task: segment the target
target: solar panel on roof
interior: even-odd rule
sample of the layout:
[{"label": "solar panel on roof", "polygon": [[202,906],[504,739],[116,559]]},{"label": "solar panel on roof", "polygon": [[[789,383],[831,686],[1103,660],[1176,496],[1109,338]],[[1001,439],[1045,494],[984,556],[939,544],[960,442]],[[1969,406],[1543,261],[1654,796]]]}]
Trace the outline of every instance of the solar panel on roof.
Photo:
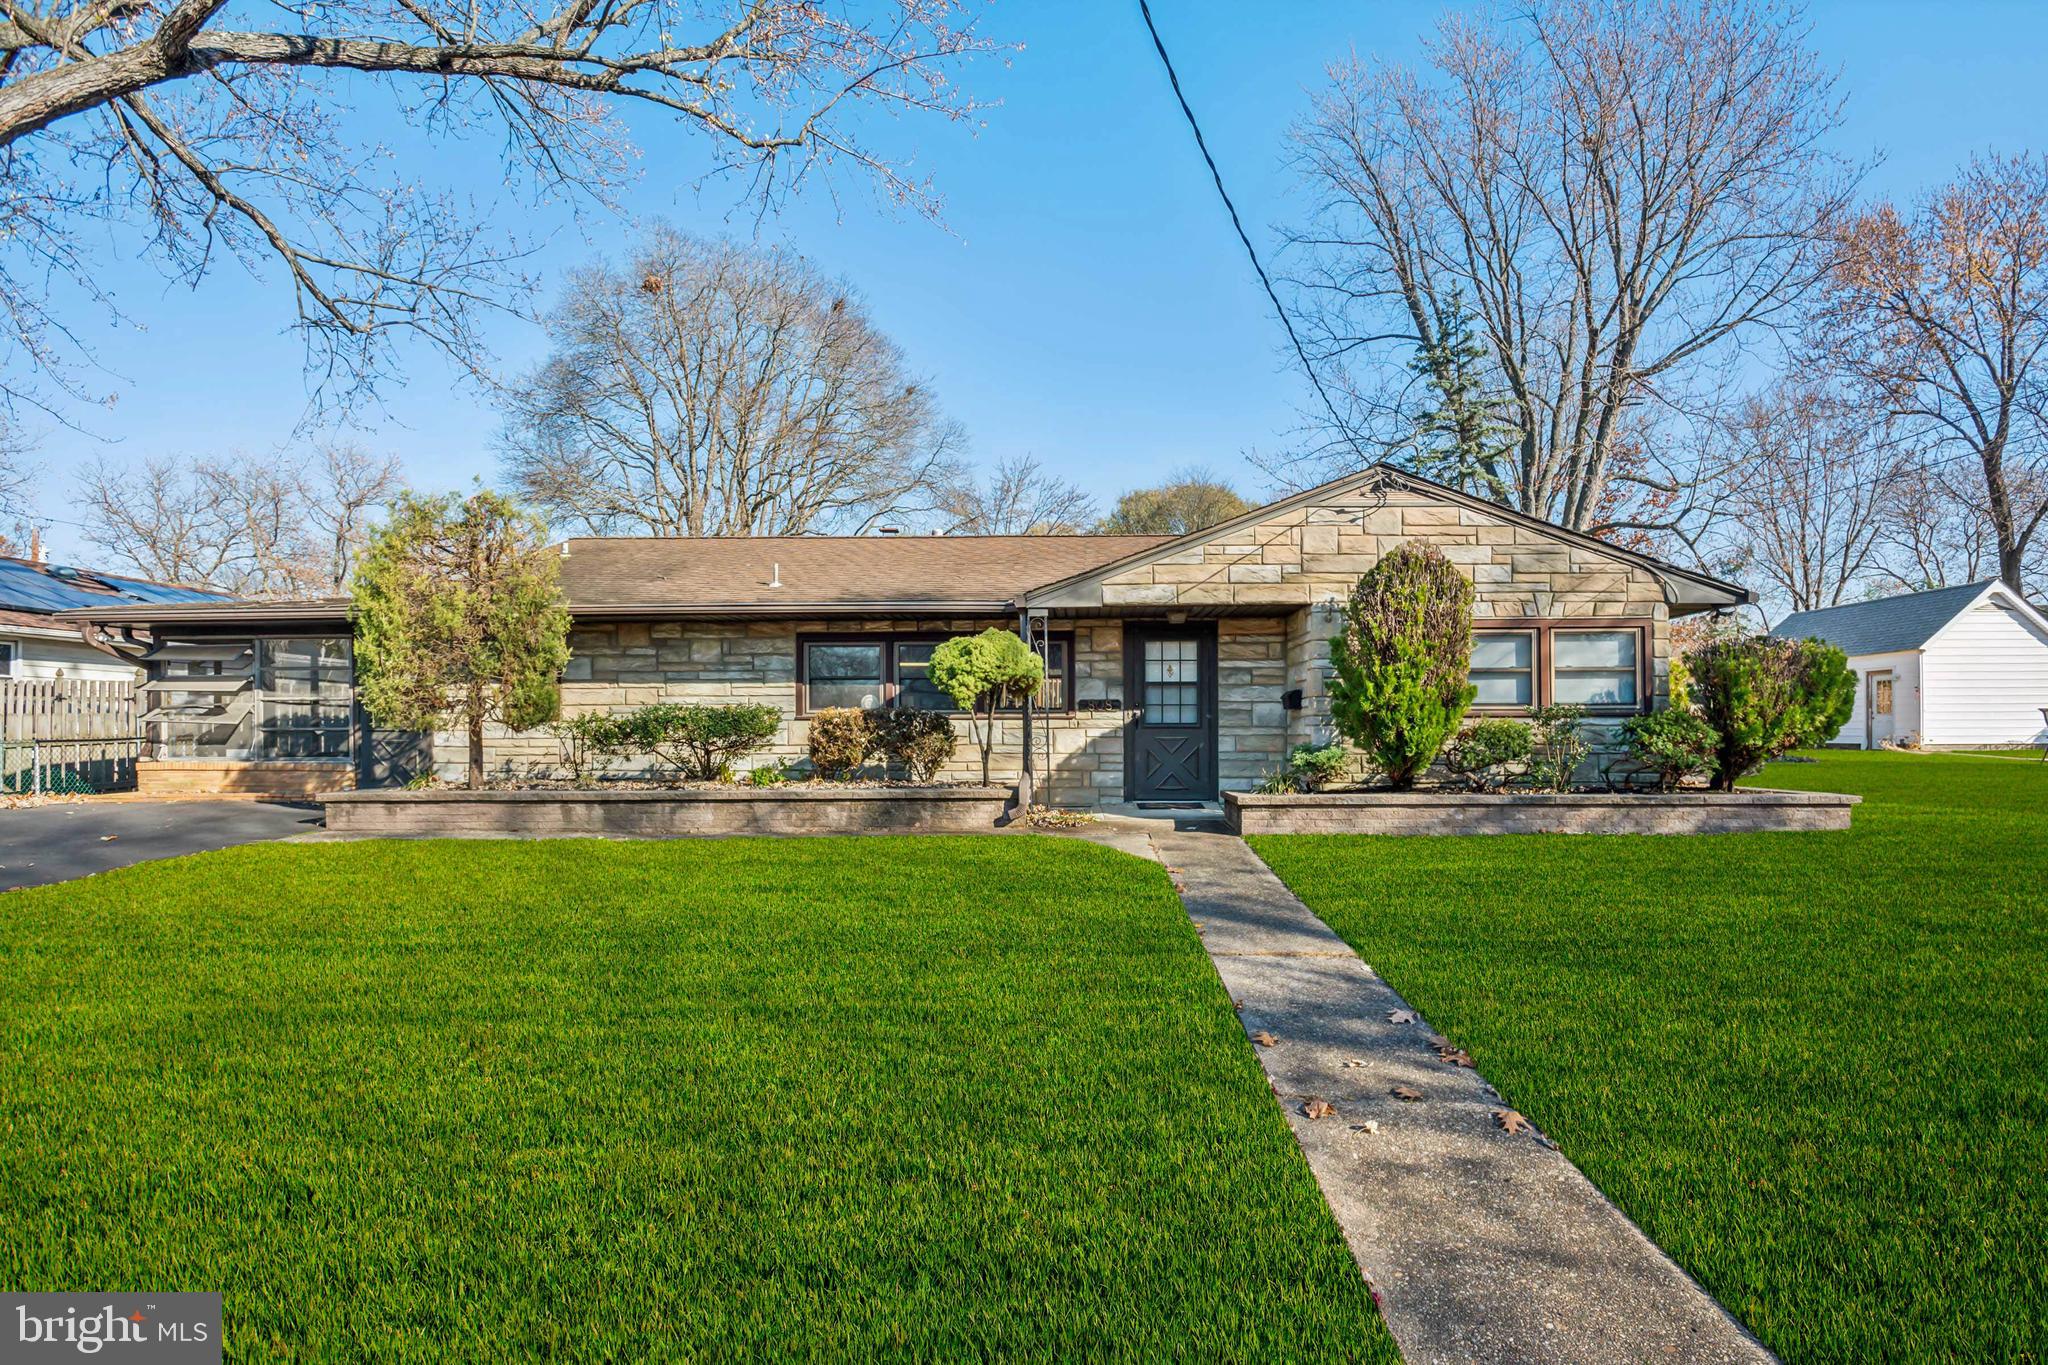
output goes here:
[{"label": "solar panel on roof", "polygon": [[112,588],[112,592],[88,586],[86,582],[68,582],[38,566],[14,559],[0,558],[0,609],[45,613],[82,607],[115,606],[127,602],[196,602],[223,600],[226,595],[152,583],[116,575],[95,573],[90,576]]}]

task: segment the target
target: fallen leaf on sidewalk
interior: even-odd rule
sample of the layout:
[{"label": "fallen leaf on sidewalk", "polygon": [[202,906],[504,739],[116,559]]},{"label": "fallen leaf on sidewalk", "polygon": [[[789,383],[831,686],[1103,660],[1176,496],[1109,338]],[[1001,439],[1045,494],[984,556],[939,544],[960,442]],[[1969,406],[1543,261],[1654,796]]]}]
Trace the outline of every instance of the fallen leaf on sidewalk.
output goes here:
[{"label": "fallen leaf on sidewalk", "polygon": [[1400,1024],[1416,1023],[1417,1015],[1413,1010],[1395,1010],[1388,1012],[1387,1018],[1390,1023]]},{"label": "fallen leaf on sidewalk", "polygon": [[1389,1092],[1396,1098],[1405,1102],[1415,1102],[1423,1099],[1422,1092],[1408,1086],[1395,1086]]},{"label": "fallen leaf on sidewalk", "polygon": [[1361,1124],[1353,1126],[1353,1131],[1365,1133],[1371,1135],[1376,1135],[1379,1131],[1379,1125],[1377,1121],[1369,1120]]},{"label": "fallen leaf on sidewalk", "polygon": [[1369,1064],[1363,1059],[1357,1059],[1355,1058],[1346,1060],[1341,1063],[1341,1068],[1348,1069],[1363,1068]]},{"label": "fallen leaf on sidewalk", "polygon": [[1509,1110],[1494,1110],[1493,1115],[1498,1127],[1510,1134],[1518,1134],[1534,1127],[1519,1111]]},{"label": "fallen leaf on sidewalk", "polygon": [[100,836],[100,842],[108,842],[116,840],[119,837],[116,835]]},{"label": "fallen leaf on sidewalk", "polygon": [[1462,1067],[1469,1068],[1474,1067],[1475,1063],[1471,1056],[1464,1049],[1454,1047],[1446,1044],[1437,1048],[1438,1055],[1441,1060]]},{"label": "fallen leaf on sidewalk", "polygon": [[1252,1040],[1260,1046],[1269,1048],[1277,1045],[1279,1040],[1270,1032],[1262,1030],[1252,1035]]},{"label": "fallen leaf on sidewalk", "polygon": [[1311,1099],[1304,1104],[1301,1111],[1305,1117],[1311,1120],[1317,1120],[1334,1115],[1335,1111],[1334,1106],[1327,1102],[1319,1099]]}]

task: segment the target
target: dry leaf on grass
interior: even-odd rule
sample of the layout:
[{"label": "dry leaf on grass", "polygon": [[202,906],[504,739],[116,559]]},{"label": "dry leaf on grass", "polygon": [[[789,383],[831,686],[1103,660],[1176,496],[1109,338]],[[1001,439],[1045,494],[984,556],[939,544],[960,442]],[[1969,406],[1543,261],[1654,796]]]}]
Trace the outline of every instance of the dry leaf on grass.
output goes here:
[{"label": "dry leaf on grass", "polygon": [[1269,1048],[1275,1046],[1279,1040],[1270,1032],[1262,1030],[1252,1035],[1252,1040],[1260,1046]]},{"label": "dry leaf on grass", "polygon": [[1510,1134],[1517,1134],[1529,1130],[1534,1126],[1516,1110],[1494,1110],[1493,1116],[1499,1128]]},{"label": "dry leaf on grass", "polygon": [[1413,1010],[1394,1010],[1388,1012],[1387,1018],[1390,1023],[1399,1024],[1407,1024],[1416,1022],[1417,1016]]},{"label": "dry leaf on grass", "polygon": [[1335,1111],[1334,1106],[1327,1102],[1319,1099],[1311,1099],[1304,1104],[1301,1111],[1304,1116],[1311,1120],[1317,1120],[1334,1115]]},{"label": "dry leaf on grass", "polygon": [[1393,1087],[1389,1092],[1396,1098],[1405,1102],[1415,1102],[1423,1099],[1422,1092],[1406,1085]]}]

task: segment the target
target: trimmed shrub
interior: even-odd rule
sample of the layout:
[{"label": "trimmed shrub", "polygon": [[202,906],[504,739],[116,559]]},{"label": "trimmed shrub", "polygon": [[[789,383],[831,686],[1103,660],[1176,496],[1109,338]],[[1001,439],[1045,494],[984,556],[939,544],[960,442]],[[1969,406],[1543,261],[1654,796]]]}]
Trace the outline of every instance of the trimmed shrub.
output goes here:
[{"label": "trimmed shrub", "polygon": [[1294,747],[1281,767],[1265,776],[1253,789],[1255,793],[1271,795],[1320,791],[1347,775],[1351,766],[1351,753],[1341,744],[1316,745],[1302,744]]},{"label": "trimmed shrub", "polygon": [[1305,792],[1320,791],[1348,776],[1351,765],[1351,756],[1347,748],[1340,744],[1317,745],[1303,744],[1294,747],[1289,753],[1286,772],[1298,790]]},{"label": "trimmed shrub", "polygon": [[1530,726],[1518,720],[1495,717],[1480,720],[1460,734],[1445,752],[1445,765],[1451,772],[1465,778],[1473,787],[1483,790],[1496,790],[1506,785],[1513,765],[1527,762],[1533,756],[1534,740]]},{"label": "trimmed shrub", "polygon": [[656,703],[619,716],[635,751],[651,754],[689,781],[714,781],[729,778],[733,763],[771,744],[782,721],[778,708],[754,702],[724,705]]},{"label": "trimmed shrub", "polygon": [[1726,791],[1769,760],[1800,746],[1826,743],[1846,722],[1854,704],[1855,678],[1842,651],[1816,640],[1794,641],[1761,635],[1709,641],[1687,656],[1691,697],[1700,718],[1716,733],[1714,786]]},{"label": "trimmed shrub", "polygon": [[1531,711],[1531,722],[1536,753],[1528,768],[1532,784],[1547,791],[1564,792],[1570,789],[1578,768],[1592,750],[1582,728],[1588,709],[1576,704],[1554,704]]},{"label": "trimmed shrub", "polygon": [[1621,728],[1628,742],[1630,756],[1639,764],[1658,773],[1660,790],[1671,791],[1691,775],[1714,770],[1717,736],[1711,726],[1690,711],[1675,708],[1627,719]]},{"label": "trimmed shrub", "polygon": [[877,723],[879,746],[888,761],[905,772],[913,782],[930,782],[953,755],[957,746],[957,734],[949,717],[937,712],[905,708],[880,713]]},{"label": "trimmed shrub", "polygon": [[622,717],[604,712],[590,712],[550,723],[548,729],[557,738],[563,766],[569,770],[571,780],[579,787],[591,785],[597,769],[610,759],[631,751],[631,739]]},{"label": "trimmed shrub", "polygon": [[1468,682],[1473,585],[1434,547],[1405,544],[1390,551],[1358,581],[1345,605],[1345,627],[1329,644],[1334,673],[1329,685],[1333,719],[1340,733],[1358,747],[1395,788],[1410,788],[1458,727],[1476,692]]},{"label": "trimmed shrub", "polygon": [[1044,682],[1044,663],[1015,632],[995,626],[976,635],[951,638],[934,647],[927,670],[930,682],[970,713],[981,755],[983,785],[989,783],[996,711],[1037,693]]},{"label": "trimmed shrub", "polygon": [[810,714],[807,747],[812,766],[820,776],[843,779],[856,774],[875,750],[878,736],[874,713],[860,708],[824,708]]}]

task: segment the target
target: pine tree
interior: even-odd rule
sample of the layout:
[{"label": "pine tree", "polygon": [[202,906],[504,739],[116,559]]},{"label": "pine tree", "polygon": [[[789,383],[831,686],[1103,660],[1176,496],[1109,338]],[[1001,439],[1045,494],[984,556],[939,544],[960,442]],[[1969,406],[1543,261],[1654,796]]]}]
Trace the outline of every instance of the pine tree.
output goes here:
[{"label": "pine tree", "polygon": [[1423,477],[1502,503],[1510,503],[1512,488],[1511,454],[1520,435],[1500,418],[1506,404],[1487,393],[1484,381],[1487,350],[1476,335],[1461,292],[1455,292],[1436,312],[1434,337],[1419,347],[1409,366],[1423,381],[1431,395],[1427,405],[1415,418],[1414,451],[1406,462]]}]

